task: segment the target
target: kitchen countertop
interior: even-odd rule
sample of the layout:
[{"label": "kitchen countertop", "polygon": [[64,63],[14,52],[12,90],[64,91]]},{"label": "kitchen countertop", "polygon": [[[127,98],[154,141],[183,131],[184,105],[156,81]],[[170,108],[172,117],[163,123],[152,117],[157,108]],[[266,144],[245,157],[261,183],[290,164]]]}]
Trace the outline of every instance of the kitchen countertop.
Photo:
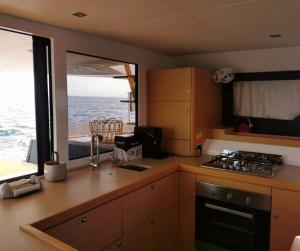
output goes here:
[{"label": "kitchen countertop", "polygon": [[31,235],[20,230],[19,226],[36,222],[57,214],[63,215],[67,210],[68,216],[86,210],[90,205],[101,204],[123,195],[155,180],[175,172],[179,170],[183,171],[229,179],[236,180],[243,182],[292,190],[300,192],[300,167],[290,166],[284,166],[276,176],[270,179],[266,178],[201,167],[201,163],[208,161],[211,157],[204,155],[200,158],[190,158],[172,157],[161,160],[148,159],[144,158],[133,162],[137,163],[152,166],[149,170],[141,172],[132,171],[111,166],[109,162],[103,163],[98,171],[90,171],[88,166],[76,170],[70,171],[66,182],[51,183],[41,178],[43,189],[41,192],[34,193],[15,199],[0,201],[0,234],[1,250],[56,250],[55,248]]}]

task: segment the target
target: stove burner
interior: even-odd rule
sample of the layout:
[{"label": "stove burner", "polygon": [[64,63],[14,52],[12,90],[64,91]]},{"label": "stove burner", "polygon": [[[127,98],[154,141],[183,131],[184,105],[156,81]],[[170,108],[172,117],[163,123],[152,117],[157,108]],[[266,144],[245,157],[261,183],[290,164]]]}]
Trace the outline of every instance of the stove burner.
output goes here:
[{"label": "stove burner", "polygon": [[282,155],[278,155],[261,153],[242,151],[236,151],[224,150],[223,153],[213,157],[211,161],[204,164],[205,166],[224,169],[232,171],[249,173],[253,174],[267,177],[271,177],[278,172],[279,168],[283,163]]}]

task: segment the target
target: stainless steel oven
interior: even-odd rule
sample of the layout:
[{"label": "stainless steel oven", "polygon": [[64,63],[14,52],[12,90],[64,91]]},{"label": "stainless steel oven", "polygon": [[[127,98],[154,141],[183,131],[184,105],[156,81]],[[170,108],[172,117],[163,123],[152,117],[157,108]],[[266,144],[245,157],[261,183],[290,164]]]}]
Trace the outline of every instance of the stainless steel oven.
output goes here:
[{"label": "stainless steel oven", "polygon": [[202,251],[255,251],[265,251],[269,250],[270,227],[270,218],[271,196],[263,194],[234,189],[213,184],[198,182],[196,188],[196,249]]}]

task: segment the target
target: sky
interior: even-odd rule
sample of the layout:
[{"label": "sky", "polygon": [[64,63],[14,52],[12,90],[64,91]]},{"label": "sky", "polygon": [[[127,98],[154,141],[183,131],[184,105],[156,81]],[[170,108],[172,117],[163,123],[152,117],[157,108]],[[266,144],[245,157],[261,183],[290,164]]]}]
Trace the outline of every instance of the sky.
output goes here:
[{"label": "sky", "polygon": [[0,72],[0,102],[4,102],[11,101],[15,100],[18,104],[19,103],[26,105],[34,105],[34,82],[33,73],[15,72],[11,72],[7,71],[9,72]]},{"label": "sky", "polygon": [[[68,76],[68,96],[88,96],[111,97],[127,97],[130,90],[128,80],[115,79],[111,78],[92,77],[88,77]],[[34,79],[32,73],[16,72],[0,72],[0,102],[6,102],[9,98],[9,100],[16,99],[20,103],[32,105],[34,104]]]},{"label": "sky", "polygon": [[116,97],[127,97],[130,90],[129,84],[127,79],[118,79],[98,77],[89,77],[71,76],[67,76],[68,86],[68,96],[81,96]]}]

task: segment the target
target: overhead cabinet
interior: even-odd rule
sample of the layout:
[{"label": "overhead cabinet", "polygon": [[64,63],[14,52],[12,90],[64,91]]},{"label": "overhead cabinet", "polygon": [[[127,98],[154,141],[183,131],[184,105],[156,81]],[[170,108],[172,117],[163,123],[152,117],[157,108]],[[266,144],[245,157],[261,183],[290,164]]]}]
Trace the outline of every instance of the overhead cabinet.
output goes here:
[{"label": "overhead cabinet", "polygon": [[205,138],[208,129],[217,127],[221,125],[221,86],[213,82],[212,71],[190,67],[188,68],[181,68],[157,70],[149,71],[147,76],[148,100],[148,125],[161,127],[163,128],[164,140],[163,144],[164,150],[177,155],[188,156],[194,156],[197,152],[196,146],[199,138]]}]

